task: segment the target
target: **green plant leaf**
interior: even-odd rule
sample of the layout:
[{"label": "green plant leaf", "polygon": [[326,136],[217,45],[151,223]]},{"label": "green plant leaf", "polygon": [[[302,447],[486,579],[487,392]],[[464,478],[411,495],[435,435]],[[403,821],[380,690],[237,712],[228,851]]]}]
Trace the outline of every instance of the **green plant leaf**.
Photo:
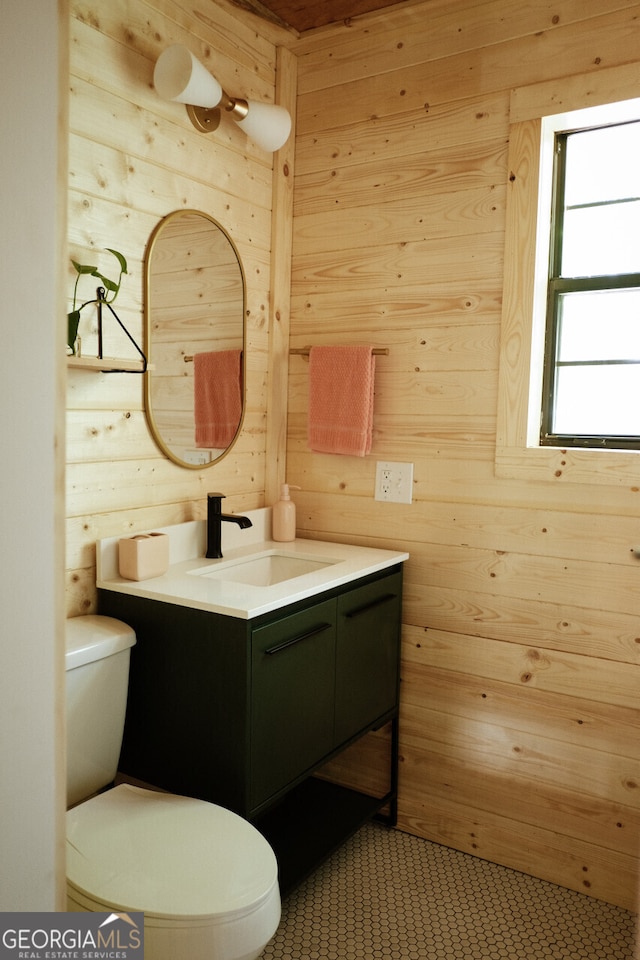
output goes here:
[{"label": "green plant leaf", "polygon": [[119,288],[119,284],[113,283],[115,282],[97,272],[93,275],[101,280],[104,286],[108,291],[113,292],[117,292]]},{"label": "green plant leaf", "polygon": [[97,270],[97,266],[85,265],[78,263],[72,259],[71,261],[76,270],[78,274],[91,274],[95,275],[95,271]]},{"label": "green plant leaf", "polygon": [[[108,303],[113,303],[118,295],[120,288],[123,274],[127,273],[127,261],[123,254],[112,248],[104,248],[109,252],[117,259],[120,269],[118,280],[114,281],[105,276],[99,271],[97,266],[81,264],[72,259],[71,261],[77,273],[73,294],[73,309],[76,310],[78,283],[81,275],[88,275],[94,277],[100,281],[105,291],[103,302]],[[99,301],[91,300],[83,303],[78,310],[81,310],[90,303],[95,303]]]},{"label": "green plant leaf", "polygon": [[76,343],[78,327],[80,319],[80,310],[75,310],[68,313],[67,344],[71,350],[73,356],[76,354]]},{"label": "green plant leaf", "polygon": [[122,273],[127,273],[127,262],[125,258],[121,253],[114,249],[110,248],[104,248],[115,256],[119,262]]}]

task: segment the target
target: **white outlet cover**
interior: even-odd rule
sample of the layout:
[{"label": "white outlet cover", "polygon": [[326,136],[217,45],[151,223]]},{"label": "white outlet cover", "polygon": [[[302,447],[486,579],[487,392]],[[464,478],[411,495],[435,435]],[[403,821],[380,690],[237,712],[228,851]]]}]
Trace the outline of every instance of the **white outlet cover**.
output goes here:
[{"label": "white outlet cover", "polygon": [[376,465],[375,499],[380,501],[404,503],[410,504],[412,500],[413,472],[413,463],[378,461]]}]

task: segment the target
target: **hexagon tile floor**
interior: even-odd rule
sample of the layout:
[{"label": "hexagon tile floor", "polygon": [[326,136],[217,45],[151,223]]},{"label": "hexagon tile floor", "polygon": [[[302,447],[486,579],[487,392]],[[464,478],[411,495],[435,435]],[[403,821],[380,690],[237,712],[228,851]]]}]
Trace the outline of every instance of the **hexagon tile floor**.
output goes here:
[{"label": "hexagon tile floor", "polygon": [[634,914],[549,883],[371,822],[366,825],[283,902],[282,921],[276,934],[262,955],[262,960],[602,960],[633,960]]}]

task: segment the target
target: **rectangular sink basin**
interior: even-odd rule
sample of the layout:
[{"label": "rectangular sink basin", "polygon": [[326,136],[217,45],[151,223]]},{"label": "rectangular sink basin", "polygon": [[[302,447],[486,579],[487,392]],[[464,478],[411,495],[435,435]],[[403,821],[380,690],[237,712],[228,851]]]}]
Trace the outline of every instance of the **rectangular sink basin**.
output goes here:
[{"label": "rectangular sink basin", "polygon": [[274,550],[265,552],[252,558],[213,564],[191,571],[191,574],[223,581],[266,587],[303,576],[339,562],[338,560],[299,555],[294,553]]}]

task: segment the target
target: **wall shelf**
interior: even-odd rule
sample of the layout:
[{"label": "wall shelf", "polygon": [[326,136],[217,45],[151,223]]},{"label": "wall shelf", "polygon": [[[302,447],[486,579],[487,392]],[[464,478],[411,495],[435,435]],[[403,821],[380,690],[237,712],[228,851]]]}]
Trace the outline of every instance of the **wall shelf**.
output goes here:
[{"label": "wall shelf", "polygon": [[[69,368],[92,370],[103,372],[140,373],[145,373],[148,368],[147,358],[144,352],[122,322],[111,305],[106,299],[106,291],[104,287],[98,287],[96,291],[96,300],[91,302],[95,302],[97,313],[98,357],[86,357],[75,354],[67,355],[67,364]],[[103,306],[106,306],[122,330],[139,354],[139,359],[120,359],[104,357],[103,352]],[[77,337],[78,349],[81,339]]]},{"label": "wall shelf", "polygon": [[[144,372],[145,367],[144,361],[137,359],[123,359],[67,356],[67,365],[71,368],[93,370],[104,372]],[[151,369],[151,365],[147,365],[146,369]]]}]

